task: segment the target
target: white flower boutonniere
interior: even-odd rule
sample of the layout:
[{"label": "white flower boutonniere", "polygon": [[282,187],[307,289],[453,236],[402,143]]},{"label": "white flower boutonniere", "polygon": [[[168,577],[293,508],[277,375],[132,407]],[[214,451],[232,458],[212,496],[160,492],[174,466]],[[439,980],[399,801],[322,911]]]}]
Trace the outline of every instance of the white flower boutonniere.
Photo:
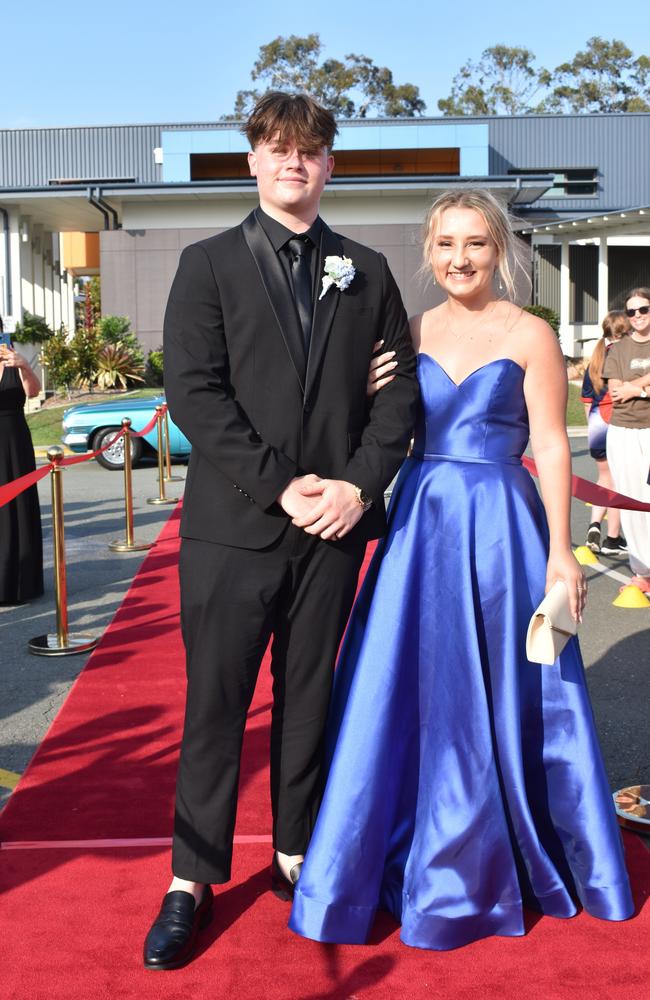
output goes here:
[{"label": "white flower boutonniere", "polygon": [[356,271],[351,259],[343,256],[330,255],[325,258],[324,273],[322,280],[322,288],[319,300],[323,297],[331,286],[334,285],[341,291],[346,290],[349,286],[354,278]]}]

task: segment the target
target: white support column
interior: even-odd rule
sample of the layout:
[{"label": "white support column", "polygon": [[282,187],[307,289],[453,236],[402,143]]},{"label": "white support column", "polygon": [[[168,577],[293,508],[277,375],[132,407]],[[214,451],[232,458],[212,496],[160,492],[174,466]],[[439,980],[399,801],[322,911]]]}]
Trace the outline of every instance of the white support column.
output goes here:
[{"label": "white support column", "polygon": [[20,271],[21,275],[20,294],[20,308],[15,311],[22,321],[22,309],[35,314],[36,311],[34,293],[34,257],[32,243],[31,227],[27,218],[21,218],[20,223]]},{"label": "white support column", "polygon": [[42,224],[33,224],[32,229],[32,269],[33,299],[34,303],[33,312],[36,316],[45,318],[45,279],[44,246],[44,233]]},{"label": "white support column", "polygon": [[61,294],[62,290],[61,261],[62,254],[60,233],[52,233],[52,253],[53,257],[52,270],[52,298],[53,316],[52,329],[57,330],[61,324]]},{"label": "white support column", "polygon": [[60,313],[59,326],[63,325],[67,330],[69,317],[68,314],[68,273],[64,271],[64,275],[61,279],[60,288]]},{"label": "white support column", "polygon": [[53,320],[52,329],[56,330],[61,326],[62,320],[62,290],[63,286],[61,277],[59,271],[55,268],[53,282]]},{"label": "white support column", "polygon": [[[10,296],[10,288],[11,276],[9,273],[9,262],[6,257],[6,240],[10,239],[9,234],[5,238],[4,227],[4,215],[2,218],[3,228],[0,234],[0,316],[4,317],[8,319],[10,314],[8,303]],[[9,225],[8,219],[6,224]]]},{"label": "white support column", "polygon": [[65,282],[62,286],[62,322],[70,337],[74,334],[75,328],[75,314],[74,291],[75,278],[68,272],[66,272]]},{"label": "white support column", "polygon": [[609,298],[608,287],[608,246],[607,237],[604,233],[599,240],[598,275],[598,323],[601,324],[605,316],[609,310],[608,305]]},{"label": "white support column", "polygon": [[10,221],[10,246],[11,272],[10,276],[12,295],[12,309],[11,318],[13,325],[22,319],[22,274],[20,224],[20,218],[17,211],[10,211],[9,215]]},{"label": "white support column", "polygon": [[560,286],[560,343],[564,354],[568,356],[574,356],[574,333],[573,328],[570,324],[570,277],[569,254],[569,240],[563,239],[561,245]]},{"label": "white support column", "polygon": [[52,233],[46,231],[43,235],[43,283],[44,317],[50,329],[54,329],[54,287],[55,275],[53,263],[52,240]]}]

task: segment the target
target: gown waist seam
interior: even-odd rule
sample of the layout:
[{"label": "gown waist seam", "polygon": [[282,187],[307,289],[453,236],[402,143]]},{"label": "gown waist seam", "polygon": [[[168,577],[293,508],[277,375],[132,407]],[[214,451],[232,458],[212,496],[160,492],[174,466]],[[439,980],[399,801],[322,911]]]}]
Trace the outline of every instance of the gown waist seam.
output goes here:
[{"label": "gown waist seam", "polygon": [[426,452],[413,452],[409,457],[417,461],[449,461],[463,463],[492,464],[501,464],[515,466],[522,466],[521,459],[513,457],[491,458],[474,456],[456,455],[442,453]]}]

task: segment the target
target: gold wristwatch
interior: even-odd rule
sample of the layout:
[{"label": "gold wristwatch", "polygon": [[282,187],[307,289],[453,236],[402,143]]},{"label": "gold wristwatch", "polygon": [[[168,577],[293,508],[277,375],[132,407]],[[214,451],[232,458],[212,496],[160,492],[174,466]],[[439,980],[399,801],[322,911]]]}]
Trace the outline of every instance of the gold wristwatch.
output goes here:
[{"label": "gold wristwatch", "polygon": [[357,502],[362,508],[364,513],[369,510],[373,503],[372,498],[361,488],[353,484],[353,489],[354,489]]}]

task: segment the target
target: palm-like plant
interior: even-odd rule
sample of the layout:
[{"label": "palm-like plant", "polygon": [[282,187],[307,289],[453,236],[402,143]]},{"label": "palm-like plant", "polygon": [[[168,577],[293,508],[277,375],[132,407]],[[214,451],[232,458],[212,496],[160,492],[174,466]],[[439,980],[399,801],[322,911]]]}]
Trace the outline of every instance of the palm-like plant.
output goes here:
[{"label": "palm-like plant", "polygon": [[142,363],[127,346],[119,342],[105,344],[97,356],[96,382],[99,389],[119,388],[126,389],[130,381],[144,382],[142,375],[144,368]]}]

